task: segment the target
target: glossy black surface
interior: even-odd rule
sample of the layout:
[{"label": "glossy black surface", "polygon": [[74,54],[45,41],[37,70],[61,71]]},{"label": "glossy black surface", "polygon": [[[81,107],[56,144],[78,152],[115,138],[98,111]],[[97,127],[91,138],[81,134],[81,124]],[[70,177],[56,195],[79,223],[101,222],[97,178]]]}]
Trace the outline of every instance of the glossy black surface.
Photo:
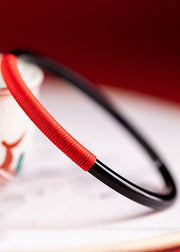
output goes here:
[{"label": "glossy black surface", "polygon": [[158,209],[167,207],[171,205],[174,200],[176,196],[176,187],[173,179],[169,171],[156,152],[145,139],[131,123],[126,119],[124,115],[115,108],[95,85],[77,73],[63,65],[49,58],[39,54],[33,52],[18,50],[14,50],[11,52],[18,56],[23,55],[24,59],[37,64],[44,69],[56,75],[65,79],[85,93],[93,99],[99,104],[115,118],[137,141],[144,149],[152,160],[157,170],[162,176],[164,180],[166,187],[163,194],[155,193],[142,188],[132,183],[116,173],[101,162],[98,159],[93,166],[88,172],[116,191],[127,197],[132,200],[149,207]]},{"label": "glossy black surface", "polygon": [[166,188],[167,192],[164,194],[160,194],[149,191],[138,186],[124,178],[112,170],[104,164],[98,160],[97,159],[95,163],[93,166],[88,172],[116,191],[129,198],[130,199],[147,206],[153,208],[159,209],[167,207],[172,203],[175,197],[176,193],[176,189],[173,180],[170,175],[162,164],[160,165],[159,170],[163,176],[164,178],[165,169],[166,171],[165,179],[166,183]]}]

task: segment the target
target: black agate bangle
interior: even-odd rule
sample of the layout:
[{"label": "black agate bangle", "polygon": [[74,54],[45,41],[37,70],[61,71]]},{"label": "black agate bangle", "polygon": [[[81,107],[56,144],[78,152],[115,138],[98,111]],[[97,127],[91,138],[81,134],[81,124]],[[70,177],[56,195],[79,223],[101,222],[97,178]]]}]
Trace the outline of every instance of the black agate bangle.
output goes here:
[{"label": "black agate bangle", "polygon": [[[145,189],[129,181],[112,170],[100,161],[91,153],[85,149],[83,149],[84,158],[81,160],[81,152],[77,153],[73,155],[73,149],[72,152],[73,159],[70,155],[68,156],[82,168],[87,171],[105,184],[126,197],[143,205],[153,208],[159,209],[168,207],[172,204],[176,196],[176,188],[175,183],[169,171],[155,151],[137,130],[128,121],[120,112],[116,110],[102,94],[100,90],[92,83],[77,73],[63,65],[45,56],[33,52],[16,50],[11,52],[17,56],[23,55],[23,58],[28,61],[35,63],[44,69],[57,76],[64,78],[89,96],[104,108],[108,112],[132,135],[148,154],[157,170],[161,174],[166,186],[165,193],[163,194],[156,193]],[[7,66],[5,63],[1,66],[2,74],[5,72],[3,76],[9,89],[10,87],[9,82],[10,82],[8,74],[11,70],[11,65]],[[16,98],[17,102],[20,98]],[[24,104],[27,100],[23,100]],[[24,95],[23,90],[21,95]],[[12,91],[12,95],[15,96],[15,95]],[[20,106],[23,108],[20,103],[19,101]],[[67,146],[67,149],[71,148]],[[49,137],[51,141],[53,140]],[[42,116],[41,120],[43,120]],[[39,127],[42,131],[41,127]]]}]

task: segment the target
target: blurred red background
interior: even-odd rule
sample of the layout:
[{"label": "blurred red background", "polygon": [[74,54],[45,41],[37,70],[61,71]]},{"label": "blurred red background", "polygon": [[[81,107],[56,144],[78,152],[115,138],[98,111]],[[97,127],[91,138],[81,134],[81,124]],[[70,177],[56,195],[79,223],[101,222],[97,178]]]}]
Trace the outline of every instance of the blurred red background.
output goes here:
[{"label": "blurred red background", "polygon": [[180,37],[179,33],[180,25],[180,2],[172,0],[157,1],[149,0],[73,0],[60,1],[56,0],[47,1],[33,0],[29,1],[19,0],[0,0],[0,23],[1,27],[0,48],[2,52],[9,49],[22,47],[44,52],[53,57],[74,68],[94,82],[99,83],[118,86],[122,88],[130,89],[151,94],[175,101],[180,103]]}]

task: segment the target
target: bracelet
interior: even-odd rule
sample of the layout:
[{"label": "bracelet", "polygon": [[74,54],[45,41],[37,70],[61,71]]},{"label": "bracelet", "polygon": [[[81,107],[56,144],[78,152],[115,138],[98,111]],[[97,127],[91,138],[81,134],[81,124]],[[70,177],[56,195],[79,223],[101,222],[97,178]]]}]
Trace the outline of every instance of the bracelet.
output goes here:
[{"label": "bracelet", "polygon": [[[123,115],[118,112],[102,94],[100,90],[92,83],[74,71],[59,63],[49,58],[36,53],[25,51],[13,51],[13,54],[8,53],[3,55],[1,61],[1,71],[5,82],[12,95],[27,115],[42,132],[62,151],[73,161],[84,170],[87,171],[105,184],[126,197],[141,204],[152,208],[161,209],[170,206],[173,202],[176,196],[176,187],[173,178],[167,168],[153,149],[137,130],[133,127]],[[118,174],[97,159],[96,156],[89,151],[74,138],[52,117],[32,93],[23,80],[19,72],[17,65],[17,56],[22,54],[26,60],[37,64],[44,69],[67,80],[88,95],[112,115],[137,141],[144,149],[152,160],[158,171],[161,175],[166,185],[165,193],[163,194],[156,193],[145,189],[131,182]]]}]

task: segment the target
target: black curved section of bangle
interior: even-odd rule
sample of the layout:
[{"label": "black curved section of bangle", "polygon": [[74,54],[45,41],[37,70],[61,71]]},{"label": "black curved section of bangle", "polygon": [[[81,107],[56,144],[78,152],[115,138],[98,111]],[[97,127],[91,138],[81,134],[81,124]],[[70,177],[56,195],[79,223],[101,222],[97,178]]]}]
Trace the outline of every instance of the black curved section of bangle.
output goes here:
[{"label": "black curved section of bangle", "polygon": [[173,202],[176,196],[176,186],[173,178],[167,168],[164,164],[160,158],[138,130],[130,124],[123,114],[116,110],[113,106],[97,87],[92,83],[74,71],[70,69],[56,61],[49,58],[38,53],[33,52],[25,50],[14,50],[10,52],[18,56],[23,55],[23,58],[29,61],[38,65],[49,72],[65,79],[85,93],[93,99],[111,114],[120,124],[124,126],[129,133],[134,137],[145,150],[153,161],[155,166],[162,176],[166,185],[166,191],[164,194],[160,194],[152,192],[138,186],[124,178],[112,170],[104,164],[98,160],[96,160],[95,164],[87,171],[104,183],[116,191],[127,197],[132,200],[149,207],[157,209],[161,209],[170,206]]}]

